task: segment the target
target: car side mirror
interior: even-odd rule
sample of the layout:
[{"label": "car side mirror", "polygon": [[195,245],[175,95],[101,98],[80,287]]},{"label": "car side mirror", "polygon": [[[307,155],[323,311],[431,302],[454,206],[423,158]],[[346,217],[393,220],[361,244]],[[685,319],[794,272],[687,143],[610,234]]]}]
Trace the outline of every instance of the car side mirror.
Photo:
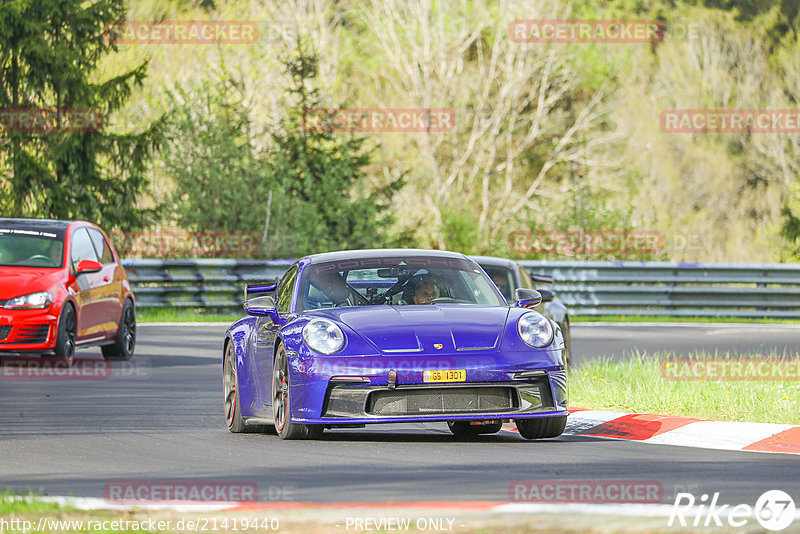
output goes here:
[{"label": "car side mirror", "polygon": [[274,299],[270,296],[260,296],[247,300],[244,304],[244,310],[247,315],[256,316],[261,316],[270,317],[273,322],[277,324],[282,322],[280,317],[277,311]]},{"label": "car side mirror", "polygon": [[88,259],[84,259],[79,262],[75,270],[77,275],[84,274],[95,273],[101,271],[103,267],[101,263],[97,261]]},{"label": "car side mirror", "polygon": [[552,291],[547,289],[538,289],[538,291],[541,295],[542,302],[551,302],[554,300],[555,296],[555,292]]},{"label": "car side mirror", "polygon": [[273,293],[277,288],[277,282],[272,284],[265,284],[247,285],[245,286],[244,297],[245,302],[250,299],[251,296],[267,293]]},{"label": "car side mirror", "polygon": [[538,305],[542,302],[542,295],[539,291],[523,288],[517,288],[514,293],[515,307],[532,308]]}]

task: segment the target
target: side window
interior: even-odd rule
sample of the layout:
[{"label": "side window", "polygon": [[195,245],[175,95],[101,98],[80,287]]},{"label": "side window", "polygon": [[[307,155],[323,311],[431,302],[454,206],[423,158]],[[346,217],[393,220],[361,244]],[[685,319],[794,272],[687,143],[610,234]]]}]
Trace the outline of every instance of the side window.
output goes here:
[{"label": "side window", "polygon": [[528,272],[522,265],[518,266],[519,271],[520,279],[522,286],[520,287],[531,289],[536,289],[534,281],[531,278]]},{"label": "side window", "polygon": [[[491,266],[483,266],[483,268],[503,295],[508,300],[513,299],[513,295],[515,286],[512,272],[506,268]],[[523,281],[523,287],[528,287],[530,286],[525,286]]]},{"label": "side window", "polygon": [[291,267],[281,280],[277,289],[275,298],[276,306],[278,312],[288,312],[291,301],[297,273],[297,265]]},{"label": "side window", "polygon": [[82,260],[88,259],[90,260],[99,261],[93,244],[85,228],[79,228],[73,233],[71,243],[71,258],[73,267],[77,267],[77,264]]},{"label": "side window", "polygon": [[108,244],[100,231],[90,228],[88,232],[93,243],[96,251],[101,260],[99,260],[103,265],[113,263],[113,255]]}]

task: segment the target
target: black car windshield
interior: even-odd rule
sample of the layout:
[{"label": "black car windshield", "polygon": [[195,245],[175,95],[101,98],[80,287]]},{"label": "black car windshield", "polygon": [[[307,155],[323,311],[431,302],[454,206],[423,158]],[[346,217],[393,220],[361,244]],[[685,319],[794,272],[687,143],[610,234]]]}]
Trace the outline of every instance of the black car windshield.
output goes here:
[{"label": "black car windshield", "polygon": [[63,266],[64,239],[64,231],[42,230],[31,228],[10,228],[0,226],[0,266],[7,266],[41,268],[59,268]]},{"label": "black car windshield", "polygon": [[491,278],[500,291],[507,300],[513,299],[513,291],[515,287],[512,271],[504,267],[481,265],[482,267]]},{"label": "black car windshield", "polygon": [[355,259],[308,265],[302,272],[298,297],[298,311],[313,309],[352,306],[387,305],[397,306],[453,303],[492,306],[502,306],[506,305],[491,280],[474,263],[458,258],[413,256],[409,257]]}]

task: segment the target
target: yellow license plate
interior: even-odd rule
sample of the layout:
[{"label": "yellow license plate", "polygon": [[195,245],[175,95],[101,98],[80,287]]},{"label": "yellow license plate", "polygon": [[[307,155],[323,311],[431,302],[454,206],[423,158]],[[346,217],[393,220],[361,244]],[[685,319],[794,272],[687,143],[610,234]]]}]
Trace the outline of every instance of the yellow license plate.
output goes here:
[{"label": "yellow license plate", "polygon": [[462,382],[466,381],[466,369],[461,369],[459,370],[425,370],[423,373],[423,382]]}]

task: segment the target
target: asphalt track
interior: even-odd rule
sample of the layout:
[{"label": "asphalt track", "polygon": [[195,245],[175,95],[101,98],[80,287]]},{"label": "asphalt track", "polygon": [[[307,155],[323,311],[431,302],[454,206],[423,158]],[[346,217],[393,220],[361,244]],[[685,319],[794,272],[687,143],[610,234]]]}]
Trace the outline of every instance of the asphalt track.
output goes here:
[{"label": "asphalt track", "polygon": [[[753,503],[765,490],[783,489],[800,502],[800,456],[711,450],[566,435],[554,440],[527,442],[509,431],[470,442],[457,442],[442,424],[385,425],[327,432],[320,442],[283,442],[273,434],[230,434],[223,425],[221,391],[221,342],[225,325],[171,326],[140,325],[137,353],[133,361],[102,380],[0,380],[0,488],[54,495],[104,497],[104,488],[114,482],[252,482],[258,486],[259,499],[319,502],[449,501],[460,500],[508,501],[511,482],[523,480],[620,480],[657,481],[664,487],[663,503],[672,503],[677,490],[696,494],[720,492],[719,503]],[[577,325],[573,325],[574,351],[581,358],[609,355],[620,358],[634,350],[670,350],[682,355],[698,348],[739,351],[770,350],[800,352],[800,328],[791,326],[652,325]],[[78,352],[79,359],[100,359],[99,348]]]}]

